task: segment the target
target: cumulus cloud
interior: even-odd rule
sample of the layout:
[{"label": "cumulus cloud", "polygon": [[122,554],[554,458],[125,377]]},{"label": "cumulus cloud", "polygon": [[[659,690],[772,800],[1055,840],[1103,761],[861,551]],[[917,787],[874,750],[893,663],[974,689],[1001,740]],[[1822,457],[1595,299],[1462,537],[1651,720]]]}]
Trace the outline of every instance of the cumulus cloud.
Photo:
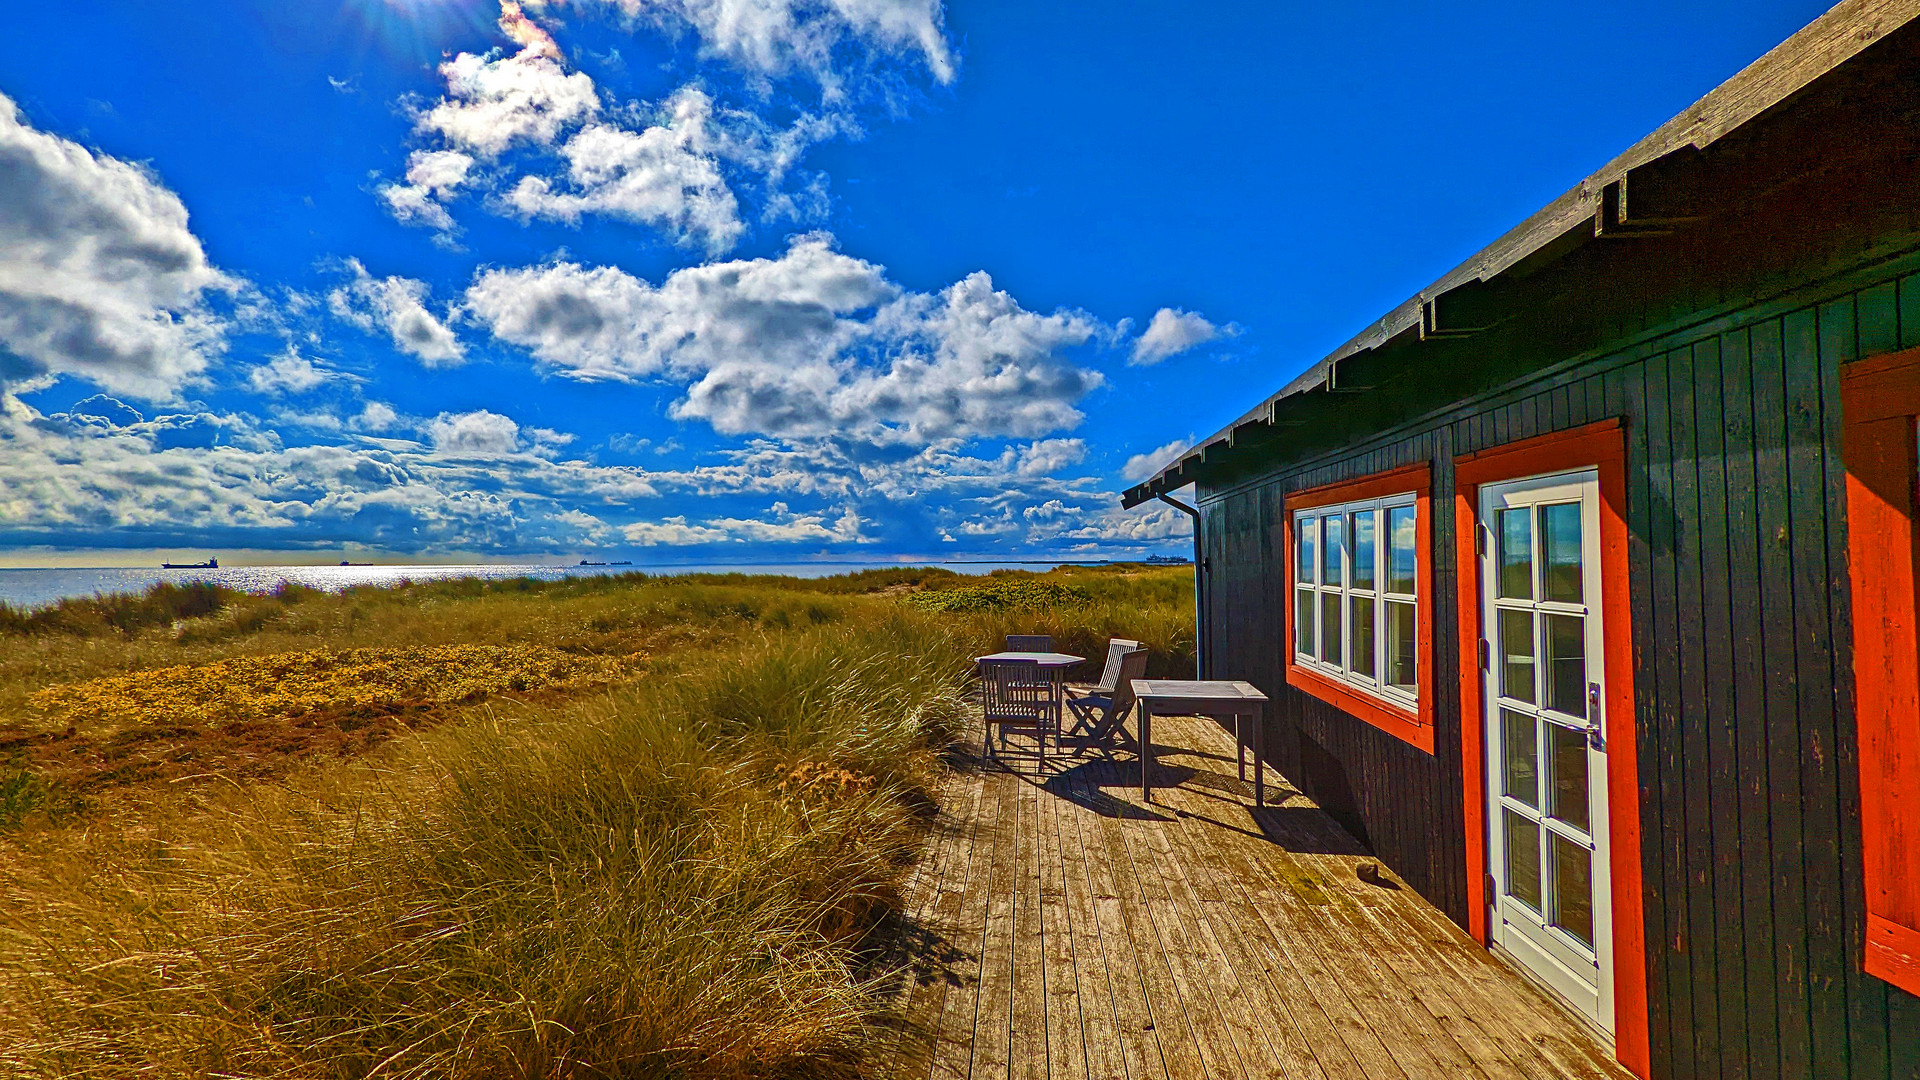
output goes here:
[{"label": "cumulus cloud", "polygon": [[491,455],[511,454],[520,449],[520,426],[509,417],[483,409],[459,414],[442,413],[426,425],[426,433],[436,449],[448,454]]},{"label": "cumulus cloud", "polygon": [[583,73],[566,71],[564,56],[550,34],[526,17],[517,3],[503,0],[500,29],[522,47],[515,53],[459,54],[440,68],[447,89],[445,97],[418,117],[417,129],[439,135],[454,148],[485,157],[497,156],[517,142],[550,145],[567,125],[597,112],[601,106],[593,80]]},{"label": "cumulus cloud", "polygon": [[1238,333],[1235,328],[1217,326],[1198,314],[1170,308],[1161,308],[1153,317],[1148,327],[1135,342],[1131,360],[1136,365],[1152,365],[1205,343]]},{"label": "cumulus cloud", "polygon": [[149,417],[113,397],[89,397],[61,413],[42,415],[13,395],[0,393],[0,543],[82,546],[304,547],[350,542],[401,551],[460,550],[506,553],[631,546],[723,545],[734,551],[768,544],[814,551],[881,545],[900,553],[931,552],[946,538],[977,552],[1095,551],[1114,555],[1145,554],[1189,533],[1185,519],[1155,507],[1124,513],[1093,476],[1040,475],[1022,465],[1064,451],[1046,439],[991,454],[967,454],[950,442],[919,448],[878,448],[835,442],[788,445],[760,439],[705,461],[661,469],[601,465],[562,456],[575,439],[489,409],[410,419],[382,402],[367,402],[358,416],[275,414],[282,431],[338,440],[336,445],[293,445],[249,416],[193,411]]},{"label": "cumulus cloud", "polygon": [[430,292],[424,282],[395,276],[375,279],[356,258],[345,263],[354,280],[329,293],[329,306],[336,315],[368,331],[385,329],[395,346],[430,367],[450,367],[464,362],[466,352],[451,329],[424,306]]},{"label": "cumulus cloud", "polygon": [[591,123],[572,136],[558,152],[567,161],[567,182],[561,185],[538,175],[525,177],[502,197],[505,204],[524,218],[549,218],[577,225],[583,214],[599,214],[659,228],[678,242],[700,246],[716,254],[731,248],[745,229],[734,194],[721,173],[713,131],[713,102],[705,92],[688,86],[675,93],[664,106],[661,122],[637,131],[609,123]]},{"label": "cumulus cloud", "polygon": [[1036,441],[1018,451],[1018,474],[1029,477],[1049,475],[1084,461],[1087,447],[1082,439],[1068,439],[1051,439]]},{"label": "cumulus cloud", "polygon": [[1190,445],[1190,441],[1176,440],[1157,448],[1128,458],[1121,470],[1122,477],[1129,482],[1137,483],[1146,479],[1156,473]]},{"label": "cumulus cloud", "polygon": [[398,413],[389,405],[375,400],[366,403],[361,412],[351,419],[351,426],[358,431],[377,433],[386,431],[396,426],[399,421]]},{"label": "cumulus cloud", "polygon": [[396,220],[450,234],[456,227],[448,205],[468,188],[487,193],[486,208],[527,221],[540,219],[575,225],[592,215],[656,228],[673,243],[718,255],[732,248],[747,229],[738,193],[743,186],[759,195],[763,219],[805,218],[825,211],[824,179],[809,175],[792,191],[786,184],[804,150],[835,135],[859,131],[848,112],[836,108],[821,115],[804,112],[784,127],[770,122],[753,110],[721,107],[701,84],[687,84],[654,103],[607,104],[590,76],[568,69],[564,55],[548,31],[532,21],[514,0],[503,0],[500,27],[521,46],[516,52],[462,53],[440,67],[446,94],[416,115],[416,134],[442,144],[438,149],[416,148],[409,157],[404,181],[380,186],[378,194]]},{"label": "cumulus cloud", "polygon": [[700,524],[691,523],[685,515],[669,517],[657,522],[637,522],[623,527],[622,534],[630,542],[647,546],[685,546],[731,542],[753,542],[783,544],[816,542],[831,543],[865,543],[860,516],[850,507],[831,519],[826,513],[797,513],[784,502],[774,502],[764,519],[729,517],[712,518]]},{"label": "cumulus cloud", "polygon": [[208,292],[235,288],[235,283],[213,267],[189,225],[185,204],[149,171],[31,127],[10,98],[0,96],[0,294],[0,385],[48,373],[84,377],[118,393],[163,400],[201,373],[222,342],[222,324],[205,306]]},{"label": "cumulus cloud", "polygon": [[466,184],[475,164],[475,158],[460,150],[416,150],[409,155],[405,183],[383,185],[378,192],[391,214],[401,223],[422,225],[443,231],[451,231],[456,225],[443,203]]},{"label": "cumulus cloud", "polygon": [[722,58],[752,76],[777,77],[798,73],[815,78],[829,97],[840,97],[846,90],[843,60],[851,47],[884,56],[917,54],[940,83],[952,81],[956,64],[943,32],[941,0],[623,0],[599,0],[624,12],[628,17],[649,21],[671,30],[688,29],[698,36],[703,53]]},{"label": "cumulus cloud", "polygon": [[1103,378],[1062,358],[1065,351],[1086,343],[1101,327],[1078,312],[1030,313],[979,271],[935,294],[907,291],[886,278],[883,267],[838,253],[829,236],[814,234],[796,238],[781,257],[718,263],[672,271],[657,287],[613,267],[589,268],[570,263],[483,272],[466,294],[465,311],[500,339],[523,347],[556,372],[579,379],[633,381],[658,375],[688,384],[671,415],[704,421],[726,434],[766,433],[787,439],[853,438],[875,443],[929,444],[943,439],[994,436],[1035,438],[1077,425],[1083,416],[1074,405]]},{"label": "cumulus cloud", "polygon": [[[169,414],[148,419],[113,399],[87,399],[65,413],[44,416],[15,396],[0,393],[0,544],[301,547],[353,542],[400,551],[440,550],[555,551],[618,539],[593,511],[623,514],[631,502],[657,498],[660,492],[641,470],[550,460],[533,453],[502,455],[445,453],[404,439],[358,440],[357,444],[289,446],[245,416],[208,413]],[[454,440],[487,441],[487,424],[447,417]]]},{"label": "cumulus cloud", "polygon": [[248,384],[257,392],[270,395],[299,394],[312,390],[326,382],[332,373],[316,365],[290,347],[285,353],[251,369],[248,374]]}]

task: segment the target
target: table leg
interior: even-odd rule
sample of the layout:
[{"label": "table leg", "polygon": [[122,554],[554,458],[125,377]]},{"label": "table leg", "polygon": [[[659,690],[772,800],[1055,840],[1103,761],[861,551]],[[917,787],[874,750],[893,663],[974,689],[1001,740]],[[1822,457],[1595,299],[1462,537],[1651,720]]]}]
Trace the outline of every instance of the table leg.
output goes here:
[{"label": "table leg", "polygon": [[1254,745],[1253,749],[1254,759],[1256,808],[1264,807],[1264,730],[1263,713],[1255,713],[1253,717],[1254,721]]},{"label": "table leg", "polygon": [[1144,701],[1140,703],[1141,717],[1139,727],[1140,735],[1141,791],[1143,803],[1151,803],[1151,792],[1149,775],[1152,756],[1151,727],[1152,710]]},{"label": "table leg", "polygon": [[1242,726],[1242,715],[1237,713],[1233,716],[1236,747],[1236,763],[1240,782],[1244,783],[1246,779],[1245,744]]}]

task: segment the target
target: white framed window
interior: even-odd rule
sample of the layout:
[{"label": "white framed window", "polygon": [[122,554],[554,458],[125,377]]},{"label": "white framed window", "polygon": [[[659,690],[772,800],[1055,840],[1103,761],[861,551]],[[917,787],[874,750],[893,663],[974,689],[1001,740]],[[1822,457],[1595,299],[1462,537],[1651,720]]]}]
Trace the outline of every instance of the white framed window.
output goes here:
[{"label": "white framed window", "polygon": [[1401,494],[1295,511],[1293,519],[1294,552],[1293,589],[1294,660],[1297,665],[1338,680],[1406,709],[1418,706],[1419,551],[1416,492]]}]

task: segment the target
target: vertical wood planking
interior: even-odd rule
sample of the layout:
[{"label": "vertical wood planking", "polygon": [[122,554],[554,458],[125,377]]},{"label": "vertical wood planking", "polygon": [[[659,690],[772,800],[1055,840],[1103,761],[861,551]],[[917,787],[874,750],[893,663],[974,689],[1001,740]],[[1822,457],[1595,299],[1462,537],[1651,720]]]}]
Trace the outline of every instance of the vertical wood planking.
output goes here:
[{"label": "vertical wood planking", "polygon": [[1783,1077],[1808,1076],[1813,1068],[1811,1007],[1807,949],[1807,925],[1797,669],[1791,547],[1794,526],[1792,501],[1787,486],[1789,407],[1786,388],[1786,319],[1774,319],[1752,328],[1749,351],[1753,368],[1753,407],[1756,420],[1756,474],[1769,480],[1758,487],[1759,548],[1763,690],[1767,733],[1772,899],[1775,916],[1773,943],[1776,960],[1775,1004],[1780,1043],[1780,1070]]},{"label": "vertical wood planking", "polygon": [[[1757,392],[1751,331],[1742,329],[1723,336],[1721,368],[1727,497],[1728,589],[1732,672],[1728,678],[1730,697],[1738,828],[1734,870],[1745,925],[1773,925],[1769,788],[1767,748],[1766,676],[1761,629],[1766,621],[1760,565],[1761,532],[1756,462]],[[1743,1058],[1745,1074],[1759,1080],[1780,1078],[1778,1017],[1775,1002],[1776,968],[1772,948],[1742,948],[1745,971],[1744,994],[1747,1051]]]},{"label": "vertical wood planking", "polygon": [[1843,910],[1839,844],[1839,793],[1835,743],[1833,670],[1828,644],[1827,520],[1831,504],[1826,489],[1826,436],[1822,425],[1820,359],[1822,340],[1837,338],[1843,331],[1851,341],[1851,300],[1844,311],[1836,304],[1795,313],[1786,319],[1786,366],[1788,397],[1788,483],[1793,519],[1792,562],[1795,602],[1795,634],[1803,784],[1805,846],[1803,850],[1808,901],[1808,937],[1815,1074],[1846,1075],[1848,1041]]},{"label": "vertical wood planking", "polygon": [[1706,521],[1715,512],[1704,504],[1702,482],[1706,417],[1700,414],[1696,369],[1710,360],[1707,341],[1669,353],[1669,436],[1672,453],[1675,586],[1674,601],[1678,635],[1673,644],[1678,653],[1678,740],[1684,810],[1682,836],[1687,912],[1686,928],[1693,995],[1694,1076],[1721,1077],[1724,1060],[1720,1026],[1719,938],[1714,877],[1715,822],[1713,818],[1709,729],[1713,721],[1708,700],[1706,579],[1704,543]]}]

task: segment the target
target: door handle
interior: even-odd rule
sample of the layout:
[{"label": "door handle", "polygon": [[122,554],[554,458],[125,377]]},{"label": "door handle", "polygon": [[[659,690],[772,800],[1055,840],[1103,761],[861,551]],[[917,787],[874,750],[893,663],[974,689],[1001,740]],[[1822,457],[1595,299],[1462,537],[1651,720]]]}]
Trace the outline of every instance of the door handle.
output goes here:
[{"label": "door handle", "polygon": [[1589,744],[1591,749],[1604,752],[1606,748],[1606,739],[1601,696],[1601,685],[1596,682],[1590,682],[1587,689],[1588,716],[1589,720],[1587,731]]}]

